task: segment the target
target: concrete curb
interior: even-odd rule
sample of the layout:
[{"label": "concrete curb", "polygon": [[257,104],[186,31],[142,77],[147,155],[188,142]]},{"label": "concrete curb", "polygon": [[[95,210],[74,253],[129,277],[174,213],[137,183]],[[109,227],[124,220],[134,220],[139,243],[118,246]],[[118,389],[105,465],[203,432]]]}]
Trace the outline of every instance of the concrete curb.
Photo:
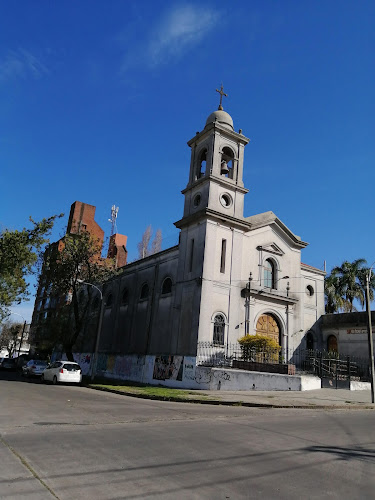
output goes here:
[{"label": "concrete curb", "polygon": [[370,405],[366,403],[362,405],[358,404],[336,405],[323,405],[305,404],[291,405],[267,403],[255,403],[245,402],[240,400],[236,401],[231,401],[211,399],[210,400],[200,399],[185,399],[174,397],[166,397],[137,394],[127,393],[123,391],[101,387],[94,387],[90,385],[86,385],[89,389],[118,394],[124,396],[132,397],[142,399],[183,403],[203,404],[214,405],[251,407],[260,408],[300,409],[339,410],[350,410],[352,409],[357,410],[362,409],[371,410],[375,410],[375,405]]}]

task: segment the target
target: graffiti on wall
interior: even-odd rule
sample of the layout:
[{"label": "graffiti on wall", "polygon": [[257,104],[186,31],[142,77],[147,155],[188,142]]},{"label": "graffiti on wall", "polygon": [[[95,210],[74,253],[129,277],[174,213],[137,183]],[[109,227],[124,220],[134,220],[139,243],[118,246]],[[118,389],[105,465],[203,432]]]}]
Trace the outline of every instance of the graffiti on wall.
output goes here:
[{"label": "graffiti on wall", "polygon": [[108,356],[105,354],[99,354],[98,357],[97,361],[96,370],[98,372],[104,372],[107,370],[107,366]]},{"label": "graffiti on wall", "polygon": [[153,375],[153,379],[158,380],[175,380],[182,381],[183,369],[183,356],[166,355],[166,356],[155,356]]},{"label": "graffiti on wall", "polygon": [[117,377],[119,377],[131,380],[141,380],[142,378],[144,363],[144,357],[140,356],[117,356],[114,364],[112,373]]},{"label": "graffiti on wall", "polygon": [[81,354],[74,354],[74,360],[80,365],[82,372],[83,375],[87,375],[90,373],[91,359],[91,354],[87,353],[83,353]]},{"label": "graffiti on wall", "polygon": [[191,380],[195,380],[195,376],[196,362],[195,363],[196,358],[194,357],[184,357],[184,368],[183,375],[185,379]]}]

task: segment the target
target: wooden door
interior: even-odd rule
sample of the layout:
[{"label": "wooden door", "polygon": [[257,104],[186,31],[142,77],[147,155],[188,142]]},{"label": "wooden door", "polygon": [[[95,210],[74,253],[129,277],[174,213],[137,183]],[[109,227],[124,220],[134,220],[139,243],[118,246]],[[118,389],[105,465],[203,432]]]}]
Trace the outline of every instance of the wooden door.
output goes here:
[{"label": "wooden door", "polygon": [[258,319],[256,327],[256,334],[264,336],[271,338],[280,344],[280,331],[279,326],[277,322],[273,316],[269,314],[264,314]]}]

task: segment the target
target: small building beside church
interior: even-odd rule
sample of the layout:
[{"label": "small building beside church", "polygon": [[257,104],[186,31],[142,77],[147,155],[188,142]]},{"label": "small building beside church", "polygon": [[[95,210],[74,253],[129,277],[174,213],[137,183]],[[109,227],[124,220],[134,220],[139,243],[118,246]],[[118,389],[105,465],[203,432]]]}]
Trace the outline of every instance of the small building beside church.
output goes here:
[{"label": "small building beside church", "polygon": [[[368,359],[369,354],[368,333],[368,313],[364,311],[362,312],[340,313],[330,314],[326,314],[321,318],[320,327],[321,331],[322,347],[328,351],[334,351],[338,352],[344,356],[348,356],[357,358]],[[375,331],[375,311],[371,311],[371,319],[373,338]]]}]

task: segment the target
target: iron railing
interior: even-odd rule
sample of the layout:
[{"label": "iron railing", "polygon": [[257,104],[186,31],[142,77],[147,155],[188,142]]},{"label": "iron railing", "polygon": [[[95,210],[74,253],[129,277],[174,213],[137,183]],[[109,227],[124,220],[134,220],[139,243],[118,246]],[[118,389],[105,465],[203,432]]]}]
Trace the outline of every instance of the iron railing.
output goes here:
[{"label": "iron railing", "polygon": [[314,374],[321,378],[328,377],[336,377],[336,379],[369,380],[369,361],[366,359],[352,356],[342,355],[338,353],[298,348],[293,350],[289,349],[259,351],[247,348],[245,352],[238,343],[230,343],[226,345],[220,345],[210,342],[198,342],[197,351],[197,364],[202,366],[213,367],[232,367],[239,364],[235,361],[245,361],[259,365],[293,365],[296,372]]}]

